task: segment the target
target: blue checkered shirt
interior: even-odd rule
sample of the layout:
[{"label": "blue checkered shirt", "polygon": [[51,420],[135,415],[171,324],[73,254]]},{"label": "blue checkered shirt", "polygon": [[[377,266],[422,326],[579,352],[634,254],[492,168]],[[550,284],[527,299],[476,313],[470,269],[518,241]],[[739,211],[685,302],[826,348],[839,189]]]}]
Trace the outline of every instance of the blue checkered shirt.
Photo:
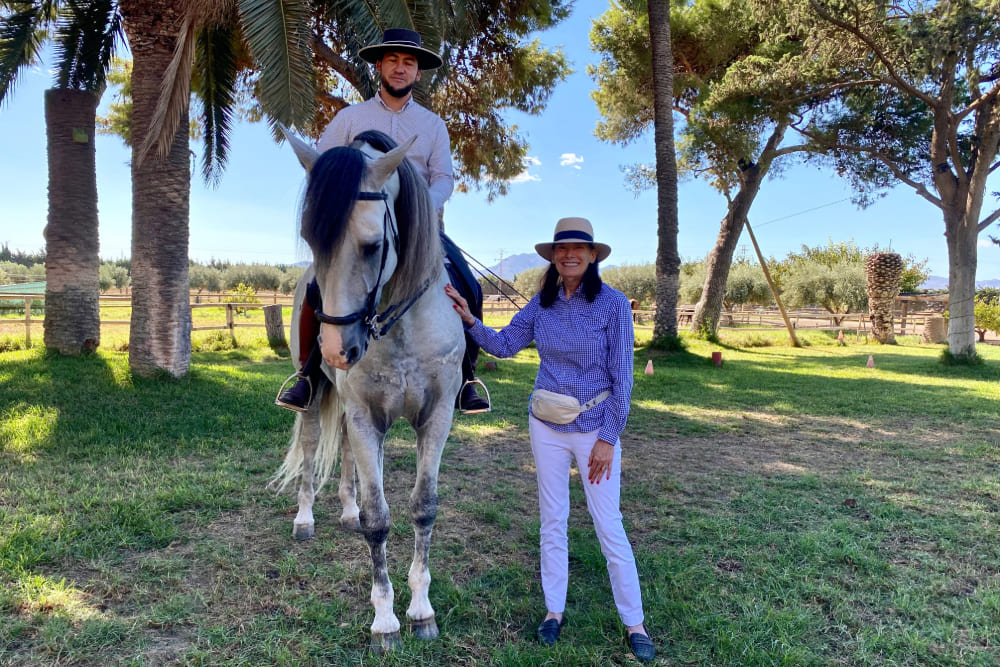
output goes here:
[{"label": "blue checkered shirt", "polygon": [[484,350],[497,357],[510,357],[535,340],[540,359],[540,365],[534,387],[573,396],[583,404],[606,390],[612,393],[602,403],[582,413],[570,424],[546,424],[558,432],[587,432],[599,430],[598,437],[612,444],[617,442],[627,420],[633,383],[633,356],[634,338],[630,302],[624,294],[604,284],[592,304],[588,303],[580,287],[568,301],[561,289],[557,300],[548,308],[542,308],[537,294],[513,317],[511,323],[498,332],[478,321],[466,330]]}]

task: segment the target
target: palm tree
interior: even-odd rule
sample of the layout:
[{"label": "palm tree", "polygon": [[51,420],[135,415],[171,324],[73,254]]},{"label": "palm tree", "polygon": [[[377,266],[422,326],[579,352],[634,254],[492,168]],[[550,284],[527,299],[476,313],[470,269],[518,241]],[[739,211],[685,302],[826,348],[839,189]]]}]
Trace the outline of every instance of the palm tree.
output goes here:
[{"label": "palm tree", "polygon": [[140,376],[164,372],[177,377],[186,374],[190,359],[191,315],[189,305],[188,254],[190,178],[188,136],[188,115],[192,66],[200,69],[198,93],[204,109],[204,134],[207,148],[204,172],[208,177],[224,166],[240,56],[246,43],[261,73],[259,91],[263,108],[271,117],[289,124],[301,123],[311,116],[313,100],[308,32],[308,3],[222,0],[118,0],[133,57],[132,166],[133,223],[132,262],[133,305],[130,332],[130,368]]},{"label": "palm tree", "polygon": [[100,340],[99,305],[99,262],[95,138],[95,114],[115,46],[120,40],[120,23],[111,0],[90,3],[76,2],[61,8],[54,2],[3,2],[0,7],[0,101],[9,98],[20,71],[35,61],[44,42],[51,37],[59,60],[55,87],[45,92],[45,108],[47,140],[49,208],[46,229],[46,288],[44,342],[47,347],[69,356],[96,349]]},{"label": "palm tree", "polygon": [[654,133],[658,206],[658,243],[656,259],[656,312],[654,318],[654,341],[664,342],[677,337],[676,305],[679,282],[680,262],[677,246],[678,222],[677,193],[677,174],[672,112],[673,104],[673,62],[670,29],[670,0],[647,0],[652,61],[654,96]]},{"label": "palm tree", "polygon": [[[202,101],[206,176],[216,177],[225,164],[237,71],[250,65],[250,52],[260,73],[259,92],[266,113],[289,124],[310,117],[313,99],[306,0],[289,0],[279,3],[263,0],[107,0],[0,0],[0,100],[13,89],[18,72],[35,58],[43,43],[50,38],[47,28],[58,24],[59,68],[78,89],[101,91],[117,38],[124,32],[133,56],[132,178],[133,182],[133,312],[130,336],[130,367],[141,375],[163,371],[176,376],[186,374],[190,355],[190,317],[187,274],[190,176],[187,126],[192,67],[199,67],[197,92]],[[93,305],[97,303],[97,259],[96,186],[86,209],[94,212],[94,223],[73,228],[82,238],[73,241],[93,256]],[[53,222],[74,225],[75,211],[57,208],[46,234],[54,232]],[[88,122],[74,121],[73,128],[83,128],[93,154],[94,100]],[[50,173],[54,164],[70,168],[94,163],[90,160],[50,159]],[[56,261],[79,262],[80,254],[56,253]],[[79,311],[71,317],[60,312],[59,323],[80,321]],[[103,47],[99,61],[87,57],[95,44]],[[79,190],[67,191],[67,200],[82,200]],[[52,234],[57,243],[69,242],[70,234]],[[66,282],[62,277],[51,282],[58,288]],[[69,178],[56,178],[58,183],[71,182]],[[73,268],[57,275],[74,275]]]}]

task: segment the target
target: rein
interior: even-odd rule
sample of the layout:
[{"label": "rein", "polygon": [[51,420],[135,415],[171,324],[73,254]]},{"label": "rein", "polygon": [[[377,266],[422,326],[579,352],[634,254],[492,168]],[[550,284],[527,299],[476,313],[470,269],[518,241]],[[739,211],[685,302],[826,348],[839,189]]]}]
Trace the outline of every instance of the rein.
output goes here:
[{"label": "rein", "polygon": [[333,316],[323,313],[321,309],[315,309],[315,317],[322,323],[339,326],[349,325],[359,321],[364,325],[369,339],[378,340],[388,333],[391,328],[419,299],[430,285],[430,281],[426,281],[412,298],[404,303],[391,304],[381,313],[377,313],[377,300],[387,258],[389,234],[391,229],[393,249],[399,254],[399,234],[388,203],[388,197],[385,191],[376,192],[362,191],[356,195],[356,200],[369,201],[383,201],[386,207],[383,223],[383,247],[378,276],[373,289],[369,291],[365,305],[362,309],[345,316]]}]

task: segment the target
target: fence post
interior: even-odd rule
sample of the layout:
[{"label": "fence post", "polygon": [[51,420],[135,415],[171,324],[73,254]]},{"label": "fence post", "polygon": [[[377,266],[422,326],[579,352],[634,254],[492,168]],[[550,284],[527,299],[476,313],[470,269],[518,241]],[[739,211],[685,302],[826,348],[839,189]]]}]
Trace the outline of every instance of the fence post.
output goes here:
[{"label": "fence post", "polygon": [[232,340],[235,344],[235,333],[234,310],[234,304],[230,303],[226,303],[226,325],[228,329]]},{"label": "fence post", "polygon": [[31,298],[26,296],[24,300],[25,308],[25,327],[26,347],[31,347]]},{"label": "fence post", "polygon": [[287,348],[288,344],[286,340],[283,323],[282,306],[278,304],[263,306],[265,328],[268,341],[271,348],[276,350]]}]

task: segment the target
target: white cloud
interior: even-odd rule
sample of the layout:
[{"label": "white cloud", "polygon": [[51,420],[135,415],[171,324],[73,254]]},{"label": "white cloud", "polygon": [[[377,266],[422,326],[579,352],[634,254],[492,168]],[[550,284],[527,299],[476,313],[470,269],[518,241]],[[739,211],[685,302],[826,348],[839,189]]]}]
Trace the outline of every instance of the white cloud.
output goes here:
[{"label": "white cloud", "polygon": [[988,236],[979,238],[977,243],[978,247],[983,248],[995,248],[998,246]]},{"label": "white cloud", "polygon": [[523,161],[524,170],[508,181],[512,184],[536,181],[536,182],[541,180],[539,176],[529,173],[530,168],[541,166],[541,161],[533,156],[526,156]]},{"label": "white cloud", "polygon": [[538,176],[531,174],[526,170],[509,180],[510,183],[521,183],[526,182],[537,181],[535,182],[542,180]]},{"label": "white cloud", "polygon": [[570,166],[576,169],[582,169],[578,164],[583,162],[584,158],[573,153],[565,153],[561,155],[560,166]]}]

